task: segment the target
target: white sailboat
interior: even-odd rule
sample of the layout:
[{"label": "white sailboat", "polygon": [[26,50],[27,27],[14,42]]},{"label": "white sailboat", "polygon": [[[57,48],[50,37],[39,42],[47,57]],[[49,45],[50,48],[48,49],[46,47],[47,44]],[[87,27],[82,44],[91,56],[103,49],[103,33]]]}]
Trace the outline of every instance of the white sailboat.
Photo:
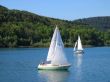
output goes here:
[{"label": "white sailboat", "polygon": [[54,70],[59,69],[67,69],[71,66],[70,65],[67,60],[64,52],[64,45],[61,38],[60,33],[57,27],[57,25],[53,35],[50,46],[47,57],[46,62],[42,62],[44,63],[38,65],[38,69],[56,69]]},{"label": "white sailboat", "polygon": [[79,54],[84,53],[84,49],[83,49],[81,41],[80,36],[78,36],[78,39],[75,43],[74,49],[74,53]]}]

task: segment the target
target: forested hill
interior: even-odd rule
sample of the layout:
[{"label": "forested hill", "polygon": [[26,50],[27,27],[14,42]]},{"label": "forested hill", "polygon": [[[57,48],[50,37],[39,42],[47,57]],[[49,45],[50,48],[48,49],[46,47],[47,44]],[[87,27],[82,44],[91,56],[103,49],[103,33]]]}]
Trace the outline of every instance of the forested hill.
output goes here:
[{"label": "forested hill", "polygon": [[35,23],[40,25],[40,24],[48,26],[52,26],[52,27],[56,25],[56,24],[62,26],[66,25],[69,26],[66,24],[70,23],[70,24],[72,23],[66,20],[63,20],[52,18],[47,17],[38,15],[27,11],[15,10],[16,9],[10,10],[8,8],[1,6],[0,7],[0,23],[9,22],[13,23],[14,22],[30,22],[34,24],[35,24]]},{"label": "forested hill", "polygon": [[[73,47],[74,44],[77,39],[77,36],[80,35],[82,40],[83,45],[98,46],[109,46],[110,44],[110,26],[109,28],[110,17],[100,17],[100,20],[99,17],[83,19],[81,19],[73,21],[64,20],[47,17],[38,15],[35,14],[27,11],[15,10],[11,10],[3,6],[0,6],[0,47],[47,47],[49,46],[52,35],[55,28],[55,25],[58,25],[59,29],[60,29],[64,44],[66,45],[64,46],[69,46]],[[108,29],[104,31],[103,31],[99,29]]]},{"label": "forested hill", "polygon": [[89,25],[92,27],[93,27],[104,30],[110,29],[110,16],[105,16],[101,17],[93,17],[89,18],[79,19],[72,22],[77,22]]}]

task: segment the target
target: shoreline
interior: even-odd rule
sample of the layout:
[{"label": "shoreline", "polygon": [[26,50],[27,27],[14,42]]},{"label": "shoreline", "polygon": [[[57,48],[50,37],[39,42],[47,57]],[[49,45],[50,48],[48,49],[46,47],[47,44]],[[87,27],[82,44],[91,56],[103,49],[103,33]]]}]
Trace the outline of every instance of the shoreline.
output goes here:
[{"label": "shoreline", "polygon": [[[43,46],[38,47],[28,46],[20,46],[18,47],[0,47],[1,48],[50,48],[48,47],[41,47]],[[88,45],[82,47],[84,48],[88,48],[99,47],[110,47],[110,46],[89,46],[91,45],[87,46]],[[75,48],[71,46],[66,47],[65,45],[65,48]]]}]

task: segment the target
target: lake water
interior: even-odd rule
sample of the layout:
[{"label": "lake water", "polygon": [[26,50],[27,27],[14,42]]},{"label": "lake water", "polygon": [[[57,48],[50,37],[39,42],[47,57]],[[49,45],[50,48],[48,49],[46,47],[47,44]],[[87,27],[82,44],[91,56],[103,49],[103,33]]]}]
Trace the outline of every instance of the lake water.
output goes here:
[{"label": "lake water", "polygon": [[72,65],[68,71],[45,71],[37,70],[37,67],[40,62],[46,58],[48,52],[48,48],[14,48],[10,49],[4,48],[5,49],[0,49],[0,82],[110,82],[110,47],[98,47],[96,48],[85,48],[85,53],[82,55],[77,55],[73,54],[73,49],[71,48],[65,48],[65,52],[67,57],[69,61]]}]

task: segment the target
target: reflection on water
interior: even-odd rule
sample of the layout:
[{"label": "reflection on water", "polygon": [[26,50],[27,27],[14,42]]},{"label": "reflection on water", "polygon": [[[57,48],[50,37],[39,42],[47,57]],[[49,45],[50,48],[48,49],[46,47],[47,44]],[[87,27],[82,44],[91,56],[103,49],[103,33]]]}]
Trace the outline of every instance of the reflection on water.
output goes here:
[{"label": "reflection on water", "polygon": [[83,54],[77,54],[76,57],[76,66],[79,70],[81,67]]},{"label": "reflection on water", "polygon": [[75,57],[74,64],[76,72],[75,73],[76,80],[81,80],[82,76],[82,70],[81,66],[82,64],[82,60],[83,54],[76,54],[74,55]]},{"label": "reflection on water", "polygon": [[67,80],[69,77],[69,71],[67,70],[61,70],[63,71],[58,70],[54,71],[56,70],[52,71],[54,70],[38,70],[39,76],[42,76],[39,78],[44,79],[44,82],[46,81],[47,82],[67,82]]}]

